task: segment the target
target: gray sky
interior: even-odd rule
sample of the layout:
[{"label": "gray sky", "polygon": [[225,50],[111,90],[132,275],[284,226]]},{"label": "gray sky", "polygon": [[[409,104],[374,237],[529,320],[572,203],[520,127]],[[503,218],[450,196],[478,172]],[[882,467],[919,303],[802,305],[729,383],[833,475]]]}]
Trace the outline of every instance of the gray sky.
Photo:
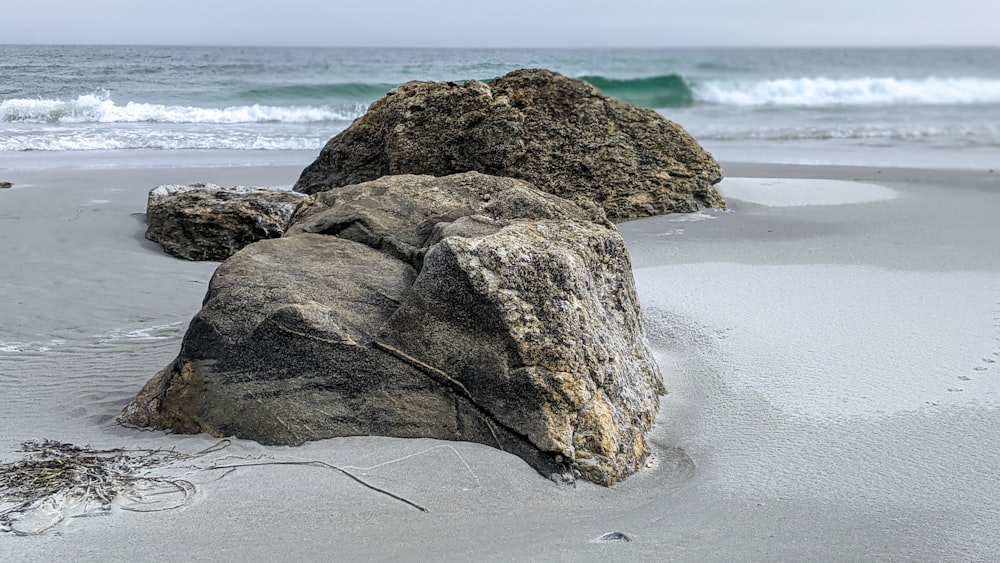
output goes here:
[{"label": "gray sky", "polygon": [[555,0],[171,0],[167,2],[145,2],[133,0],[5,0],[0,12],[0,43],[269,45],[462,47],[773,46],[1000,45],[1000,1],[996,0]]}]

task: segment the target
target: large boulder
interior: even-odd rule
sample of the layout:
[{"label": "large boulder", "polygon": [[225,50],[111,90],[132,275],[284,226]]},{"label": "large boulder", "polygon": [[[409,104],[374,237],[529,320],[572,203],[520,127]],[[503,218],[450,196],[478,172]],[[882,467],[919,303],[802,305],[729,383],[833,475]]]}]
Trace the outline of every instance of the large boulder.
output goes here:
[{"label": "large boulder", "polygon": [[539,189],[574,200],[587,199],[602,205],[613,220],[625,219],[675,212],[689,212],[704,206],[723,208],[725,204],[714,186],[723,178],[718,163],[680,126],[654,112],[605,96],[592,85],[545,70],[519,70],[485,83],[473,80],[462,84],[447,82],[408,82],[371,105],[367,113],[327,143],[316,160],[305,169],[293,189],[310,194],[395,174],[426,174],[438,176],[471,171],[526,180]]},{"label": "large boulder", "polygon": [[146,217],[147,225],[146,238],[159,244],[167,254],[190,260],[224,260],[248,244],[260,240],[280,237],[297,205],[306,198],[303,194],[283,189],[244,187],[222,187],[211,184],[162,185],[151,190],[148,196]]},{"label": "large boulder", "polygon": [[627,250],[616,228],[597,206],[580,206],[537,190],[518,180],[469,173],[445,177],[393,176],[316,195],[299,207],[284,238],[251,244],[222,264],[214,275],[201,310],[192,321],[177,359],[155,376],[125,410],[120,420],[128,424],[243,437],[271,444],[294,444],[327,437],[371,434],[476,441],[515,453],[546,475],[571,479],[576,476],[609,486],[641,468],[649,450],[644,435],[653,423],[664,386],[645,339]]}]

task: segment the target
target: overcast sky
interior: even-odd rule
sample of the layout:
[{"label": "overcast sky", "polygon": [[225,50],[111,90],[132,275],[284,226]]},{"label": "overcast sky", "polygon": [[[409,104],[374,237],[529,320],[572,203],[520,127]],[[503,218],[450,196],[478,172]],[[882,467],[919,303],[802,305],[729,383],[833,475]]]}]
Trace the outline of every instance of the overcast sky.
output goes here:
[{"label": "overcast sky", "polygon": [[167,2],[146,2],[135,0],[4,0],[0,13],[0,43],[77,44],[159,44],[460,47],[576,47],[791,46],[1000,45],[1000,0],[443,0],[171,0]]}]

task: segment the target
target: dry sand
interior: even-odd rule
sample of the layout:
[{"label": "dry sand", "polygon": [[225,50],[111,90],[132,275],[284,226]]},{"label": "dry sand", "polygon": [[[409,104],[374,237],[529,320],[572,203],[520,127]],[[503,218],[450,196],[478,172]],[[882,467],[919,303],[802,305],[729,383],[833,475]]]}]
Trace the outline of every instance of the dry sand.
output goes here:
[{"label": "dry sand", "polygon": [[[227,473],[172,469],[200,487],[190,504],[178,510],[145,514],[117,511],[100,518],[73,518],[41,537],[0,536],[0,561],[98,560],[103,561],[483,560],[879,560],[967,561],[1000,559],[1000,250],[995,216],[1000,210],[1000,173],[730,164],[722,188],[731,210],[654,218],[620,225],[629,243],[650,336],[669,388],[654,435],[656,465],[610,490],[584,483],[570,489],[547,481],[514,456],[476,444],[366,437],[325,440],[294,448],[273,448],[238,440],[215,459],[319,460],[344,467],[429,509],[425,514],[362,487],[335,472],[312,466],[260,466]],[[191,453],[216,443],[212,438],[129,430],[113,422],[124,403],[177,352],[186,323],[198,309],[214,264],[173,260],[143,239],[145,195],[154,185],[202,181],[228,185],[291,185],[303,165],[217,168],[141,167],[16,168],[0,172],[15,187],[0,192],[0,461],[12,461],[24,440],[47,438],[97,447],[173,447]],[[604,533],[626,533],[632,541],[597,541]]]}]

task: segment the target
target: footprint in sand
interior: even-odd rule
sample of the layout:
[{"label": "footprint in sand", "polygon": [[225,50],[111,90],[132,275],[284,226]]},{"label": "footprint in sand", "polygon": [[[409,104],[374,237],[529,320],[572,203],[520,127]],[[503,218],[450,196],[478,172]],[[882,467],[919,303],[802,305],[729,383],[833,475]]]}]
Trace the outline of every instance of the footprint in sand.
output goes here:
[{"label": "footprint in sand", "polygon": [[[989,365],[998,363],[996,358],[1000,358],[1000,350],[991,352],[991,357],[986,357],[982,359],[982,364],[989,364],[974,367],[972,371],[981,372],[987,371],[990,367]],[[1000,303],[998,303],[994,313],[998,314],[993,319],[995,322],[994,326],[998,331],[998,335],[994,336],[994,340],[1000,341]]]}]

